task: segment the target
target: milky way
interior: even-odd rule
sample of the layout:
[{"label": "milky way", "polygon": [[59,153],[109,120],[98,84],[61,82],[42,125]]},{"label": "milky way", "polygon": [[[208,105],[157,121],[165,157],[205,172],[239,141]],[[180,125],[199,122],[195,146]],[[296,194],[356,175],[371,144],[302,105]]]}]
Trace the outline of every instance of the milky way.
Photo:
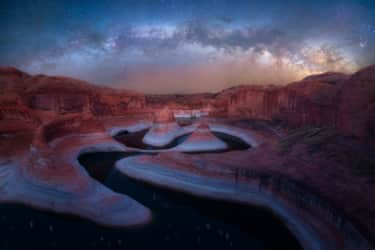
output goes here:
[{"label": "milky way", "polygon": [[0,1],[0,65],[11,65],[33,74],[39,73],[55,75],[66,75],[109,86],[134,89],[150,93],[185,93],[203,91],[217,91],[225,87],[241,84],[281,84],[300,79],[308,74],[332,71],[352,72],[362,67],[375,62],[375,3],[371,1],[319,1],[267,1],[163,1]]}]

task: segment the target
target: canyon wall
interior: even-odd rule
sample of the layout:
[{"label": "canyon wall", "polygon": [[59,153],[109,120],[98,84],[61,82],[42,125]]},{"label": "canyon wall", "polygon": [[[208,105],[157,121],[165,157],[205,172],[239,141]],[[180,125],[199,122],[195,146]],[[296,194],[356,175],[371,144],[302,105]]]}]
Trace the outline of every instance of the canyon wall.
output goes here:
[{"label": "canyon wall", "polygon": [[347,134],[353,135],[366,141],[375,142],[375,66],[370,66],[350,76],[337,73],[327,73],[308,77],[298,82],[291,83],[283,87],[267,86],[241,86],[226,90],[220,93],[216,98],[225,106],[226,116],[231,117],[263,119],[268,120],[277,120],[285,122],[290,126],[297,127],[310,125],[319,126],[335,127]]},{"label": "canyon wall", "polygon": [[72,114],[82,114],[91,115],[95,117],[108,116],[116,116],[127,115],[136,113],[145,108],[145,99],[144,95],[128,90],[118,90],[96,86],[79,80],[65,77],[53,77],[42,75],[31,76],[14,68],[0,68],[0,133],[11,132],[24,130],[29,128],[34,129],[41,124],[65,115]]},{"label": "canyon wall", "polygon": [[[127,90],[118,90],[92,85],[79,80],[63,77],[50,77],[42,75],[32,76],[13,68],[0,68],[0,131],[9,131],[36,127],[46,119],[60,115],[75,113],[89,113],[96,117],[113,116],[124,116],[143,113],[155,113],[167,106],[174,111],[205,110],[213,117],[263,119],[261,120],[281,121],[291,127],[298,127],[306,125],[336,127],[346,134],[353,135],[366,141],[375,142],[375,65],[363,69],[351,75],[331,72],[307,77],[300,81],[291,83],[285,86],[258,86],[250,85],[233,87],[214,94],[207,93],[188,95],[146,95]],[[18,123],[21,119],[24,123]]]},{"label": "canyon wall", "polygon": [[308,124],[323,125],[335,125],[337,117],[334,114],[338,108],[337,103],[343,83],[347,77],[346,75],[336,74],[336,79],[331,77],[332,73],[325,74],[306,78],[301,81],[292,83],[285,86],[240,86],[225,90],[218,94],[217,98],[226,107],[227,117],[234,117],[249,118],[271,120],[282,120],[287,122],[291,125],[300,126]]},{"label": "canyon wall", "polygon": [[147,107],[159,108],[161,103],[175,109],[204,109],[209,111],[209,115],[213,117],[220,117],[246,119],[258,119],[281,122],[290,127],[312,126],[329,127],[337,128],[346,134],[354,136],[368,142],[375,142],[375,65],[363,69],[351,75],[331,72],[307,77],[298,82],[294,82],[284,86],[262,86],[248,85],[233,87],[222,91],[216,94],[155,96],[146,97],[146,103]]}]

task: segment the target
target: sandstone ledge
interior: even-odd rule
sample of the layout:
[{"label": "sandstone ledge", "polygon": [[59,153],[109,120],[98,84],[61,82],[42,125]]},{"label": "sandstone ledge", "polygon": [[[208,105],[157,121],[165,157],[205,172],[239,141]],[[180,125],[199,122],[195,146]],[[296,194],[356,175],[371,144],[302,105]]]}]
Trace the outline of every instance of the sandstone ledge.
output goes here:
[{"label": "sandstone ledge", "polygon": [[[304,249],[325,249],[329,250],[340,249],[372,249],[366,239],[343,217],[333,214],[331,220],[322,220],[322,218],[316,218],[314,214],[304,210],[299,207],[295,200],[290,200],[283,194],[288,188],[280,189],[280,183],[289,185],[295,189],[295,183],[287,178],[274,178],[274,182],[262,183],[261,175],[253,177],[251,182],[234,182],[226,178],[218,178],[175,169],[166,162],[162,165],[155,163],[146,155],[141,158],[130,158],[121,160],[116,163],[116,168],[127,176],[156,185],[178,191],[185,192],[191,195],[213,199],[217,199],[235,202],[246,203],[251,205],[260,206],[270,210],[278,216],[298,239]],[[327,204],[314,195],[300,189],[297,192],[304,192],[304,197],[312,197],[314,204]],[[330,215],[334,213],[329,206],[325,207]],[[305,201],[305,205],[311,203],[312,201]],[[275,183],[279,186],[275,189]]]}]

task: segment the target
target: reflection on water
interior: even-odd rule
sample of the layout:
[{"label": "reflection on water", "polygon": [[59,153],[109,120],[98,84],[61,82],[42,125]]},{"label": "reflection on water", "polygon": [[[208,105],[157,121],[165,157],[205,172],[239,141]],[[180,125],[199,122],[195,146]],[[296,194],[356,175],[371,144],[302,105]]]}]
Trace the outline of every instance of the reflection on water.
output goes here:
[{"label": "reflection on water", "polygon": [[[120,133],[114,136],[116,140],[129,147],[141,149],[155,150],[160,149],[169,149],[174,147],[184,142],[192,133],[187,133],[176,138],[170,143],[162,147],[157,147],[153,146],[143,143],[142,139],[148,131],[147,129],[136,132],[130,133],[126,131]],[[226,152],[236,150],[245,150],[251,147],[241,139],[237,137],[221,132],[212,132],[215,136],[223,141],[227,144],[228,148],[224,150],[205,152],[207,153],[211,153]],[[191,154],[202,153],[206,153],[204,152],[195,152]]]},{"label": "reflection on water", "polygon": [[167,149],[172,148],[183,142],[188,138],[191,133],[188,133],[180,136],[174,139],[173,141],[166,145],[161,147],[153,146],[143,143],[142,139],[143,139],[144,135],[148,132],[148,129],[147,129],[139,131],[130,133],[126,131],[120,133],[114,136],[115,139],[125,145],[129,147],[141,149],[153,150],[156,149]]},{"label": "reflection on water", "polygon": [[[280,246],[284,246],[288,249],[300,249],[298,244],[294,238],[278,219],[268,212],[263,210],[248,206],[217,201],[200,199],[180,193],[153,187],[145,183],[135,181],[125,176],[112,167],[113,161],[127,153],[105,152],[101,153],[92,153],[81,156],[79,160],[93,176],[100,167],[109,170],[102,183],[116,192],[125,193],[151,209],[153,213],[153,222],[149,225],[140,230],[137,237],[147,239],[143,247],[159,246],[168,249],[180,248],[185,249],[205,249],[209,248],[222,249],[249,249],[249,245],[253,249],[280,249]],[[102,164],[106,162],[106,167]]]},{"label": "reflection on water", "polygon": [[153,213],[153,220],[151,224],[135,229],[106,228],[76,217],[39,211],[19,205],[0,205],[0,249],[122,249],[149,249],[153,248],[164,249],[250,249],[256,250],[265,249],[301,249],[294,238],[278,219],[268,212],[257,208],[247,206],[216,201],[199,199],[179,193],[153,187],[149,185],[131,180],[120,173],[112,167],[115,161],[124,157],[134,156],[139,153],[109,152],[103,153],[93,153],[82,155],[79,160],[92,176],[114,191],[127,194],[151,209]]}]

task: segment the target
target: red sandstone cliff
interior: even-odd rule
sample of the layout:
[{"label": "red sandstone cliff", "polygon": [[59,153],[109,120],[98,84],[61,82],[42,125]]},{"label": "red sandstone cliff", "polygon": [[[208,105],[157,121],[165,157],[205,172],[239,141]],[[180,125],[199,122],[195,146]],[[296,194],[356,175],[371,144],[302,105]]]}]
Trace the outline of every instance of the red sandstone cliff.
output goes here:
[{"label": "red sandstone cliff", "polygon": [[375,66],[370,66],[361,70],[350,76],[338,73],[327,73],[319,75],[310,76],[300,81],[279,87],[273,86],[241,86],[227,89],[218,94],[215,98],[213,106],[221,107],[221,113],[228,117],[252,118],[270,120],[280,120],[285,122],[289,125],[296,127],[310,125],[335,127],[347,134],[354,135],[368,141],[375,141]]},{"label": "red sandstone cliff", "polygon": [[364,138],[369,141],[375,141],[375,64],[354,74],[344,82],[340,92],[338,103],[337,116],[337,127],[346,133],[351,133],[361,138]]},{"label": "red sandstone cliff", "polygon": [[221,92],[217,97],[226,106],[227,116],[232,117],[244,117],[269,120],[272,119],[278,119],[287,121],[292,125],[298,126],[313,123],[317,125],[321,123],[328,125],[335,124],[335,117],[331,116],[336,107],[338,95],[344,81],[348,76],[335,73],[336,77],[332,80],[331,74],[322,74],[308,77],[298,82],[294,82],[284,86],[241,86],[228,89]]},{"label": "red sandstone cliff", "polygon": [[348,75],[331,72],[307,77],[300,81],[291,83],[285,86],[255,86],[249,85],[230,88],[215,94],[173,95],[151,95],[147,96],[127,90],[116,90],[97,86],[75,79],[63,77],[52,77],[41,75],[32,76],[13,68],[0,68],[0,130],[9,132],[19,129],[33,129],[46,119],[64,114],[76,113],[89,113],[95,117],[102,116],[121,116],[148,110],[159,110],[166,106],[172,109],[210,109],[210,115],[215,117],[248,118],[283,121],[289,125],[296,127],[308,125],[336,127],[345,133],[370,141],[375,141],[375,65],[361,70],[352,75]]},{"label": "red sandstone cliff", "polygon": [[347,134],[369,141],[375,142],[375,65],[363,69],[351,75],[332,72],[309,76],[299,81],[283,86],[261,86],[247,85],[228,88],[216,94],[172,95],[153,95],[145,97],[147,106],[158,109],[165,105],[175,109],[196,109],[209,108],[211,117],[246,118],[282,121],[292,127],[297,127],[310,125],[314,126],[335,127]]},{"label": "red sandstone cliff", "polygon": [[31,76],[14,68],[0,68],[0,132],[8,132],[30,128],[35,128],[42,123],[61,115],[68,114],[78,114],[87,113],[96,116],[108,116],[125,115],[136,111],[145,107],[145,99],[144,95],[132,91],[124,90],[117,90],[96,86],[83,81],[65,77],[54,77],[42,75]]}]

